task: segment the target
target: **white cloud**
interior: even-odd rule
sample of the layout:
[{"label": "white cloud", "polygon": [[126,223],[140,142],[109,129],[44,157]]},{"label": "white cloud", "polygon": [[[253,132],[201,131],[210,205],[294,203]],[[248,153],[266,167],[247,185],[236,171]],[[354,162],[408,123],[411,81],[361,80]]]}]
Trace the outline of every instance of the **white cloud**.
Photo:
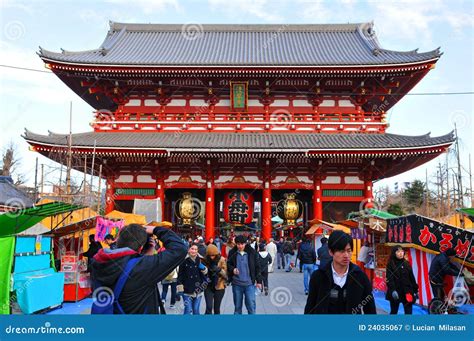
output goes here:
[{"label": "white cloud", "polygon": [[[334,17],[329,9],[326,5],[324,1],[320,1],[310,2],[303,0],[302,2],[301,0],[297,2],[297,6],[303,9],[302,14],[305,19],[310,19],[312,23],[327,23],[328,18]],[[349,3],[347,5],[351,6]]]},{"label": "white cloud", "polygon": [[461,7],[454,11],[450,5],[450,2],[446,2],[438,0],[426,1],[428,0],[413,0],[411,1],[394,1],[370,2],[369,5],[373,10],[377,27],[377,34],[381,41],[392,39],[399,39],[403,38],[405,45],[407,40],[415,41],[425,47],[431,48],[436,45],[433,41],[434,28],[440,25],[447,25],[458,34],[465,27],[473,26],[472,13],[466,14]]},{"label": "white cloud", "polygon": [[121,5],[125,5],[129,6],[130,5],[141,10],[146,14],[148,14],[157,12],[162,11],[170,7],[175,9],[177,11],[182,10],[177,0],[155,0],[151,1],[147,0],[134,0],[132,3],[128,0],[106,0],[107,3],[109,3]]},{"label": "white cloud", "polygon": [[216,12],[219,11],[224,11],[228,15],[233,17],[234,23],[236,19],[236,15],[243,15],[248,14],[256,18],[269,22],[282,21],[283,17],[279,14],[277,14],[271,2],[264,0],[242,0],[238,1],[218,0],[209,0],[208,4],[211,9]]}]

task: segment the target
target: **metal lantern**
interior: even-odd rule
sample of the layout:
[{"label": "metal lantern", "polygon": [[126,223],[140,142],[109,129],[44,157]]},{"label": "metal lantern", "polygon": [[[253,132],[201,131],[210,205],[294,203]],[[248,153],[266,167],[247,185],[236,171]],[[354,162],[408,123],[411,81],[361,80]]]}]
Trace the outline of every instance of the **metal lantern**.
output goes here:
[{"label": "metal lantern", "polygon": [[290,194],[285,194],[285,199],[280,200],[277,205],[277,211],[278,215],[283,221],[282,225],[291,226],[296,226],[296,220],[302,215],[303,211],[303,205],[301,201],[296,199],[296,194],[292,193],[288,193]]},{"label": "metal lantern", "polygon": [[181,221],[183,225],[193,225],[196,219],[200,216],[201,212],[201,206],[199,200],[195,198],[193,198],[191,193],[187,192],[182,194],[182,198],[177,201],[175,205],[175,214]]},{"label": "metal lantern", "polygon": [[245,191],[235,190],[226,193],[224,197],[224,220],[228,223],[234,225],[247,225],[252,222],[254,205],[254,200],[253,195]]}]

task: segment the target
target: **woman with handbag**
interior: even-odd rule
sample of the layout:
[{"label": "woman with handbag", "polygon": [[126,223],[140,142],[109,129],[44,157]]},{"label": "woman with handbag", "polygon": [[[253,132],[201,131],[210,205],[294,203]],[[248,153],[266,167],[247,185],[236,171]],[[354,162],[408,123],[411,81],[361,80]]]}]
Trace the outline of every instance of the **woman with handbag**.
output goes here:
[{"label": "woman with handbag", "polygon": [[390,314],[397,314],[400,303],[402,303],[404,307],[404,314],[412,314],[412,307],[415,302],[418,295],[418,286],[415,279],[412,268],[409,263],[405,258],[405,253],[402,247],[396,244],[392,249],[386,270],[386,278],[387,288],[386,299],[390,301],[390,305],[391,309]]}]

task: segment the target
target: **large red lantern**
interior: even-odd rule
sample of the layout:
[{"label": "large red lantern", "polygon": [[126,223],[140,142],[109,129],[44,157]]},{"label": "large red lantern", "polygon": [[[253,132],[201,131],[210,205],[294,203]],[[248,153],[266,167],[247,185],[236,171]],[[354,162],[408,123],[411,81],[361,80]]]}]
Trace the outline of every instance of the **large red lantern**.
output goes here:
[{"label": "large red lantern", "polygon": [[245,191],[235,190],[225,194],[224,199],[224,218],[225,222],[235,225],[247,225],[251,223],[253,218],[254,199],[252,195]]}]

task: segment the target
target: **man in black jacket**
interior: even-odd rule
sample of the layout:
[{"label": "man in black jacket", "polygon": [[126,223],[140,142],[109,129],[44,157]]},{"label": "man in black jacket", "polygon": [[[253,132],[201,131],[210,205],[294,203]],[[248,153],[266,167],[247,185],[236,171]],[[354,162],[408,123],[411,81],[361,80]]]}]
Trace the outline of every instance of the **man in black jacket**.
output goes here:
[{"label": "man in black jacket", "polygon": [[299,259],[302,266],[302,269],[304,273],[304,289],[305,295],[308,295],[309,289],[309,280],[315,268],[316,254],[314,249],[309,240],[309,239],[305,238],[298,248],[297,259]]},{"label": "man in black jacket", "polygon": [[460,269],[451,261],[456,254],[455,250],[451,249],[446,250],[446,251],[435,256],[431,263],[429,270],[429,277],[431,286],[433,291],[434,297],[443,300],[445,296],[444,291],[444,277],[447,275],[456,276],[460,273]]},{"label": "man in black jacket", "polygon": [[313,273],[310,281],[309,294],[305,308],[305,314],[376,314],[376,310],[374,298],[372,294],[372,286],[366,274],[356,265],[350,262],[352,251],[352,240],[351,236],[341,231],[335,230],[331,235],[328,242],[330,253],[333,257],[332,263],[324,269],[319,269]]},{"label": "man in black jacket", "polygon": [[[187,253],[187,249],[179,236],[169,229],[161,227],[148,226],[144,227],[137,224],[126,225],[120,232],[117,242],[117,249],[113,250],[107,249],[101,249],[94,258],[92,264],[92,278],[94,289],[94,296],[101,299],[101,292],[110,295],[118,279],[124,270],[128,261],[133,258],[140,257],[140,259],[131,272],[118,299],[120,305],[126,314],[159,314],[160,299],[158,288],[158,283],[167,276],[170,272],[184,261]],[[163,244],[165,250],[154,255],[141,255],[150,235],[155,235]]]},{"label": "man in black jacket", "polygon": [[247,240],[244,236],[240,235],[235,238],[236,246],[229,252],[227,264],[228,277],[230,282],[232,283],[232,290],[235,309],[234,314],[242,314],[243,299],[245,296],[245,305],[249,314],[256,314],[256,308],[255,282],[260,290],[262,281],[261,272],[256,252],[247,242]]},{"label": "man in black jacket", "polygon": [[97,241],[95,241],[95,234],[91,234],[90,236],[89,234],[89,246],[87,251],[83,253],[82,252],[83,257],[87,257],[88,258],[87,262],[88,266],[87,268],[87,272],[91,272],[91,266],[93,257],[97,254],[102,247],[101,243]]},{"label": "man in black jacket", "polygon": [[317,255],[320,262],[319,264],[319,268],[322,269],[326,268],[332,261],[332,257],[329,252],[329,249],[327,243],[328,239],[326,237],[322,237],[324,238],[321,238],[321,242],[322,246],[317,250]]}]

